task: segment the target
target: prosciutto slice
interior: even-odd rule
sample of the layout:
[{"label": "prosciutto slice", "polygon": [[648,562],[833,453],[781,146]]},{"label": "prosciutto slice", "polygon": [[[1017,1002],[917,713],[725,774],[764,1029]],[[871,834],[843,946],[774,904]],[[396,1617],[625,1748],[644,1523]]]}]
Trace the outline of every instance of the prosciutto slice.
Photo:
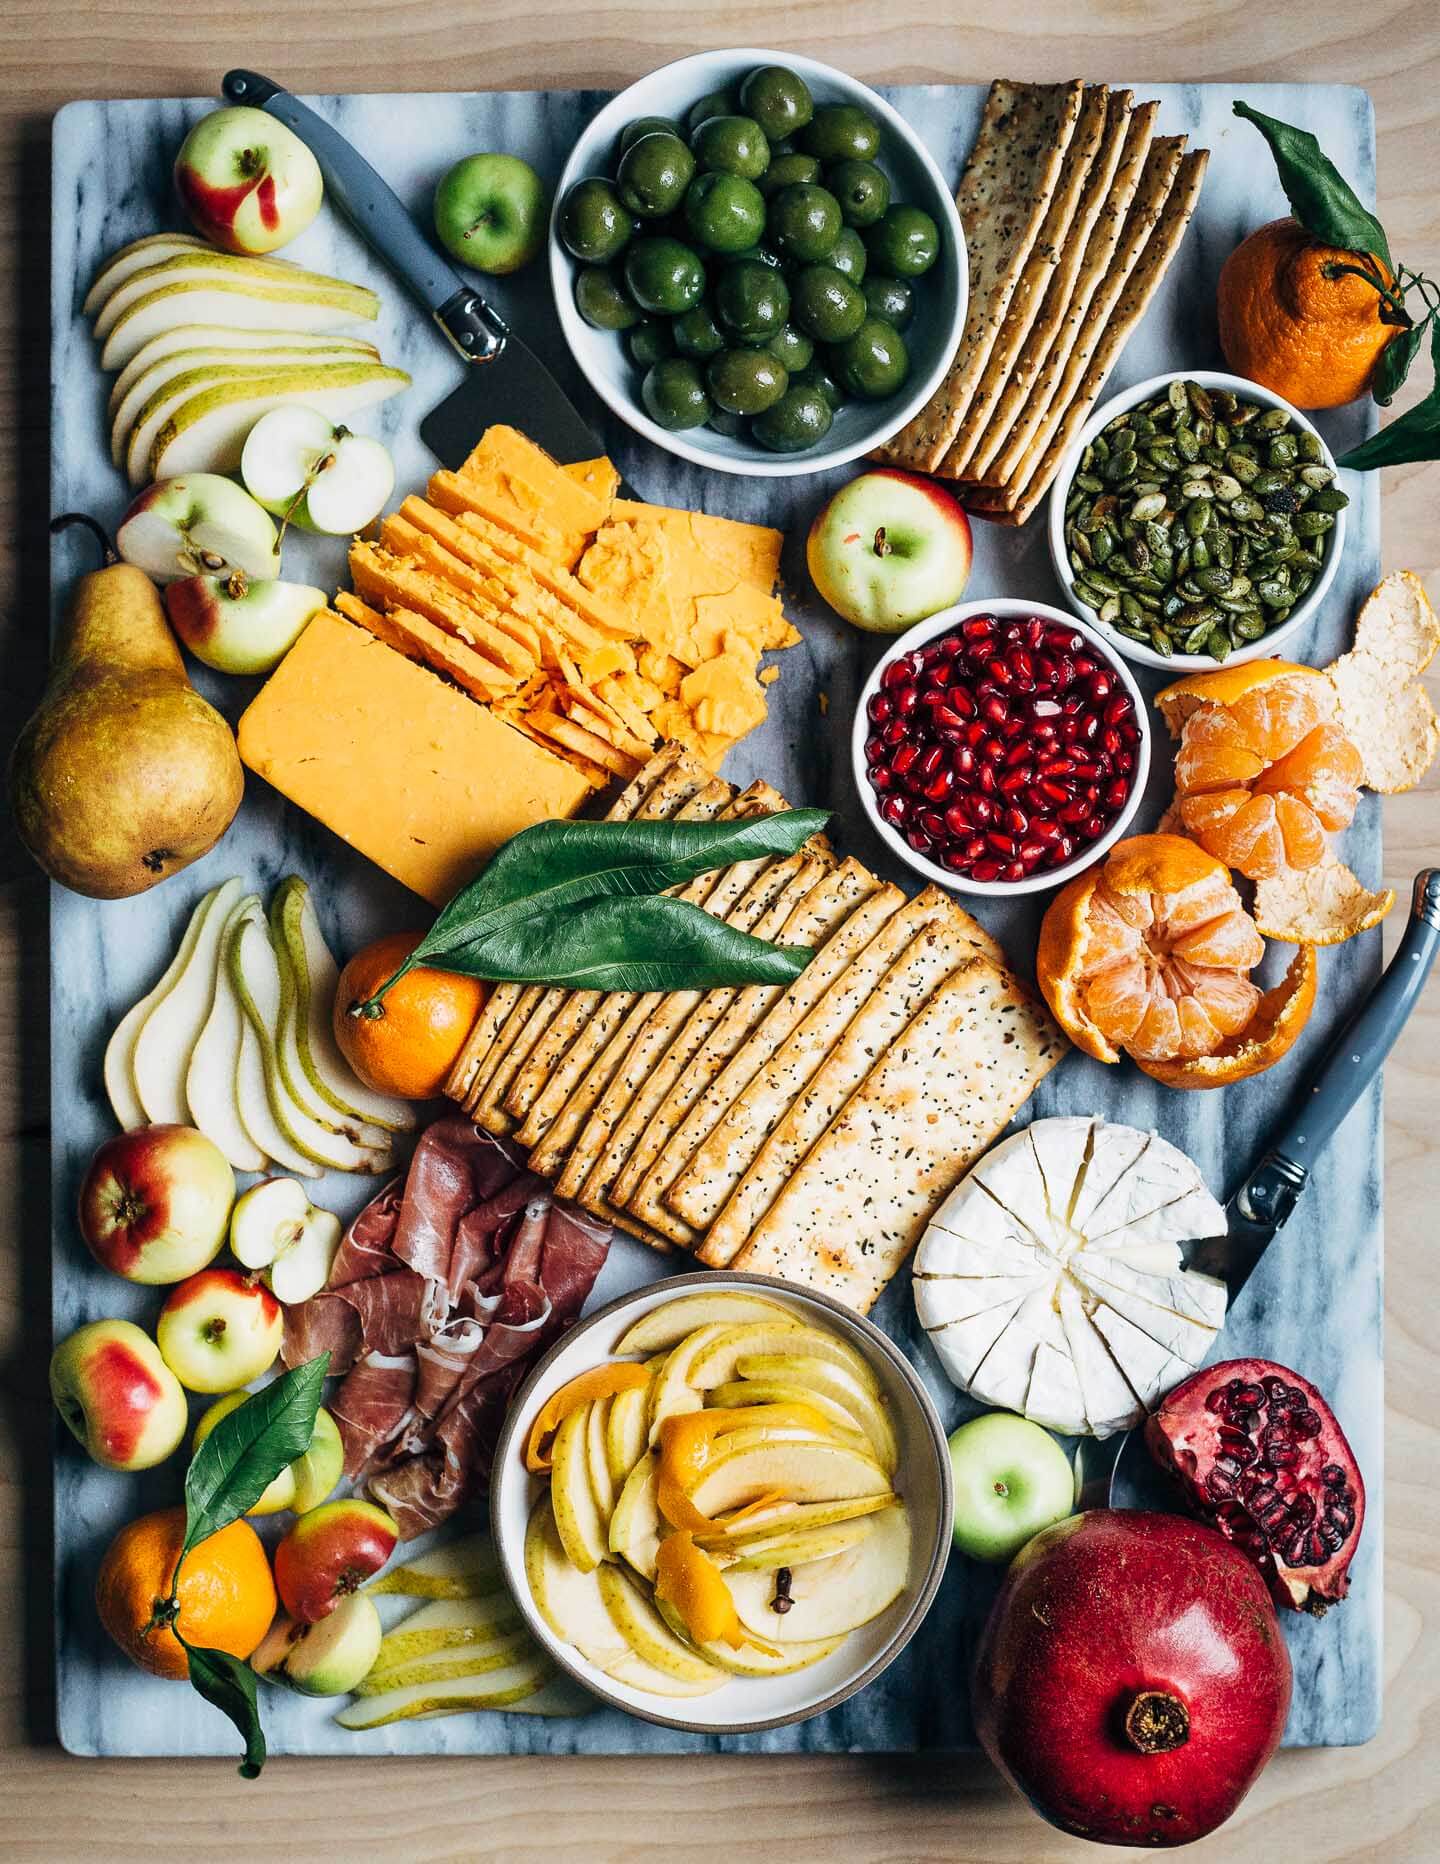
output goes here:
[{"label": "prosciutto slice", "polygon": [[436,1121],[422,1136],[406,1178],[388,1184],[346,1230],[327,1289],[287,1312],[283,1359],[289,1367],[328,1349],[341,1382],[327,1402],[343,1438],[346,1472],[394,1515],[404,1539],[415,1538],[485,1491],[506,1407],[535,1358],[577,1318],[606,1258],[611,1231],[576,1208],[554,1201],[546,1185],[506,1148],[460,1118]]}]

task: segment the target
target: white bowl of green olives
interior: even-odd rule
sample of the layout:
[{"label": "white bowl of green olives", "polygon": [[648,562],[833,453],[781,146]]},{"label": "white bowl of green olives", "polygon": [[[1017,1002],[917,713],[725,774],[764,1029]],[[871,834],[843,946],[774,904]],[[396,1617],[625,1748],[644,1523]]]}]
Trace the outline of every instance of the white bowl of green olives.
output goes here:
[{"label": "white bowl of green olives", "polygon": [[1053,567],[1071,605],[1131,661],[1162,670],[1201,668],[1273,655],[1313,619],[1332,584],[1344,545],[1347,501],[1333,456],[1313,424],[1280,396],[1248,379],[1216,371],[1181,371],[1150,378],[1115,396],[1093,415],[1062,462],[1050,496],[1048,534]]},{"label": "white bowl of green olives", "polygon": [[550,230],[550,271],[562,329],[580,368],[610,409],[659,447],[701,466],[764,477],[812,473],[853,459],[884,443],[924,406],[950,365],[964,324],[967,299],[966,245],[951,193],[930,153],[894,109],[869,88],[840,71],[802,57],[742,49],[698,54],[659,69],[610,100],[580,137],[559,180]]}]

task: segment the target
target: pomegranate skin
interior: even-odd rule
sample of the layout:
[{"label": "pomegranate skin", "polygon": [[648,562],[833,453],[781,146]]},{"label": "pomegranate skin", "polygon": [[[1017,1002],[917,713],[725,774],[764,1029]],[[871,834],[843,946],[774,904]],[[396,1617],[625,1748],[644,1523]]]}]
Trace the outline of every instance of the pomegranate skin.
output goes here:
[{"label": "pomegranate skin", "polygon": [[1213,1529],[1175,1515],[1100,1509],[1062,1522],[1040,1533],[1015,1557],[982,1634],[976,1656],[972,1704],[978,1737],[991,1759],[1042,1815],[1063,1831],[1101,1843],[1173,1847],[1205,1837],[1232,1814],[1279,1745],[1291,1697],[1291,1664],[1267,1586],[1248,1559]]}]

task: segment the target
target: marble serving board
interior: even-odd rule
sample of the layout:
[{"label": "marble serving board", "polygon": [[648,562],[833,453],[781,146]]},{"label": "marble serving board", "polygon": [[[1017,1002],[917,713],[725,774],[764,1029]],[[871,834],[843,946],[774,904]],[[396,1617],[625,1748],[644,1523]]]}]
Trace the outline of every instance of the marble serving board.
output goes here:
[{"label": "marble serving board", "polygon": [[[1320,1381],[1344,1421],[1367,1481],[1371,1505],[1350,1599],[1322,1622],[1286,1616],[1296,1681],[1288,1744],[1359,1744],[1377,1730],[1381,1691],[1382,1379],[1381,1107],[1378,1087],[1369,1093],[1316,1167],[1308,1197],[1237,1303],[1223,1347],[1285,1361]],[[101,1054],[112,1025],[162,970],[195,899],[230,873],[263,892],[290,871],[309,879],[330,941],[345,953],[382,930],[426,921],[419,902],[252,776],[241,813],[221,845],[195,867],[138,900],[101,904],[55,889],[52,904],[54,1328],[58,1339],[86,1320],[119,1313],[151,1321],[160,1297],[98,1271],[75,1231],[75,1190],[94,1146],[114,1128],[101,1086]],[[809,514],[841,474],[752,481],[690,467],[636,439],[576,379],[539,264],[487,286],[509,321],[566,381],[640,496],[784,527],[789,611],[805,638],[783,658],[768,721],[731,757],[726,773],[738,783],[763,775],[795,802],[830,806],[838,843],[914,889],[867,828],[853,790],[848,751],[853,703],[880,644],[840,623],[809,594],[801,550]],[[973,1744],[965,1677],[997,1576],[956,1556],[922,1631],[888,1672],[848,1704],[799,1726],[720,1740],[656,1727],[607,1708],[573,1721],[490,1713],[395,1725],[359,1736],[335,1727],[330,1705],[263,1690],[263,1713],[272,1752],[349,1754],[953,1749]],[[53,185],[52,509],[87,508],[112,527],[128,497],[109,461],[103,417],[106,388],[79,304],[101,258],[138,235],[179,226],[169,169],[182,135],[213,103],[194,99],[71,103],[55,119]],[[1374,122],[1367,94],[1342,86],[1160,86],[1136,87],[1161,101],[1159,128],[1213,150],[1200,208],[1168,277],[1113,373],[1114,390],[1169,367],[1221,367],[1213,309],[1216,272],[1237,239],[1286,207],[1258,135],[1230,114],[1234,95],[1312,130],[1365,198],[1373,199]],[[58,1721],[63,1745],[79,1755],[232,1754],[233,1730],[191,1691],[142,1678],[111,1647],[96,1622],[91,1593],[100,1553],[124,1520],[178,1499],[178,1462],[136,1478],[91,1465],[57,1425],[55,1492]],[[1321,954],[1320,1006],[1285,1065],[1224,1093],[1170,1093],[1127,1065],[1107,1069],[1075,1053],[1048,1078],[1022,1117],[1090,1112],[1160,1131],[1196,1158],[1217,1194],[1227,1195],[1381,962],[1378,931]],[[360,148],[426,225],[435,180],[459,154],[505,148],[554,179],[600,92],[310,98]],[[377,286],[384,298],[378,336],[386,359],[413,372],[414,388],[363,421],[395,451],[399,491],[421,486],[435,463],[417,436],[418,419],[457,383],[460,368],[442,338],[337,215],[326,211],[285,256]],[[1347,646],[1355,610],[1380,573],[1378,478],[1345,475],[1352,502],[1347,552],[1323,613],[1291,652],[1321,664]],[[1044,511],[1018,532],[978,523],[970,596],[1019,595],[1060,603],[1044,544]],[[979,124],[982,88],[926,86],[884,92],[956,177]],[[951,1428],[974,1408],[947,1383],[913,1316],[907,1271],[890,1288],[874,1316],[907,1349]],[[1030,967],[1042,901],[978,906],[1022,972]],[[591,1301],[594,1305],[673,1266],[619,1235]],[[333,587],[343,575],[343,546],[298,538],[285,559],[288,576]],[[1379,802],[1366,797],[1343,851],[1367,883],[1381,876]],[[53,599],[57,616],[90,553],[74,533],[54,544]],[[196,683],[234,721],[255,687],[198,670]],[[1337,453],[1374,425],[1368,407],[1319,417]],[[330,1177],[315,1195],[348,1216],[373,1192],[374,1183]],[[1161,751],[1138,828],[1153,824],[1167,796],[1169,760]]]}]

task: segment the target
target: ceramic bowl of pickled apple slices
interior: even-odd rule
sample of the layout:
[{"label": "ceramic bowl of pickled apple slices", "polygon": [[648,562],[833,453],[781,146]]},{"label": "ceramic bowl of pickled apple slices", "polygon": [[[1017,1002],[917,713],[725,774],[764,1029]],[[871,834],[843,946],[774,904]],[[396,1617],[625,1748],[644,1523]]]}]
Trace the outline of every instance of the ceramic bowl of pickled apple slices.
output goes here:
[{"label": "ceramic bowl of pickled apple slices", "polygon": [[627,1294],[578,1324],[543,1357],[512,1402],[496,1454],[491,1493],[491,1529],[506,1580],[531,1632],[562,1668],[607,1704],[661,1725],[711,1734],[754,1732],[795,1723],[835,1707],[882,1674],[915,1635],[938,1590],[952,1538],[952,1485],[946,1437],[931,1399],[901,1352],[877,1327],[824,1296],[776,1278],[717,1272],[671,1277]]}]

